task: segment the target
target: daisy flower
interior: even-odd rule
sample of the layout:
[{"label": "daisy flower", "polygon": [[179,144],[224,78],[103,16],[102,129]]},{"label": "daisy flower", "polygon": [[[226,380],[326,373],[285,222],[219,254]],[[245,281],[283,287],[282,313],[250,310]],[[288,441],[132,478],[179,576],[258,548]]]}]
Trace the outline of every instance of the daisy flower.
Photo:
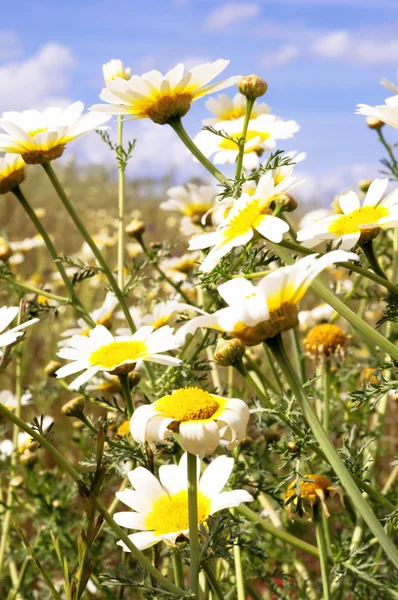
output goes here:
[{"label": "daisy flower", "polygon": [[[179,535],[189,537],[188,504],[187,456],[184,453],[178,465],[162,465],[159,469],[159,480],[147,469],[139,467],[129,472],[128,477],[134,489],[127,489],[116,493],[117,498],[133,511],[114,513],[114,519],[120,526],[139,531],[129,536],[133,544],[141,550],[151,547],[161,541],[165,541],[169,545],[174,545]],[[253,498],[245,489],[222,492],[232,472],[234,461],[232,457],[220,456],[211,462],[199,479],[197,496],[198,506],[198,527],[206,522],[209,516],[221,510],[238,506],[243,502],[252,502]],[[128,553],[129,550],[123,542],[119,540],[118,544]]]},{"label": "daisy flower", "polygon": [[5,194],[24,181],[26,177],[26,162],[19,156],[14,154],[8,153],[4,157],[0,157],[0,194]]},{"label": "daisy flower", "polygon": [[27,164],[42,164],[58,158],[63,154],[66,144],[80,137],[88,132],[99,128],[110,119],[110,116],[102,114],[83,114],[84,106],[82,102],[75,102],[66,109],[56,108],[48,108],[41,112],[34,110],[28,110],[21,112],[12,111],[3,113],[0,126],[7,134],[0,134],[0,151],[19,154]]},{"label": "daisy flower", "polygon": [[97,325],[94,329],[90,330],[88,336],[80,335],[73,335],[70,341],[69,347],[61,349],[57,356],[73,361],[57,370],[56,376],[60,378],[83,371],[81,375],[70,384],[69,389],[77,389],[98,373],[102,371],[118,374],[124,373],[134,370],[137,361],[149,361],[166,365],[178,366],[182,360],[161,353],[176,349],[177,345],[175,337],[170,327],[162,327],[155,332],[152,327],[143,326],[132,336],[114,336],[102,325]]},{"label": "daisy flower", "polygon": [[321,271],[335,263],[351,260],[358,261],[358,255],[340,250],[335,250],[319,258],[313,254],[298,260],[295,264],[276,269],[268,274],[255,286],[249,281],[241,277],[234,278],[218,287],[218,293],[229,306],[211,314],[197,317],[180,328],[176,335],[181,345],[187,334],[193,334],[200,327],[212,328],[227,333],[239,339],[248,346],[254,346],[288,329],[295,327],[299,324],[298,317],[298,304],[314,280]]},{"label": "daisy flower", "polygon": [[159,71],[153,70],[140,76],[134,75],[127,81],[121,78],[110,81],[102,91],[99,97],[108,104],[100,104],[92,106],[90,110],[111,114],[128,115],[134,119],[149,118],[157,124],[168,124],[171,120],[183,117],[189,110],[192,102],[203,96],[226,88],[237,83],[241,77],[235,76],[210,85],[209,82],[226,68],[230,61],[220,59],[214,62],[197,66],[184,73],[184,67],[181,63],[163,75]]},{"label": "daisy flower", "polygon": [[200,258],[200,252],[192,252],[179,256],[175,256],[170,258],[166,258],[161,261],[159,266],[166,275],[174,282],[178,283],[187,280],[191,275],[193,271],[197,269]]},{"label": "daisy flower", "polygon": [[[273,115],[263,114],[256,118],[250,119],[246,136],[246,142],[244,148],[243,167],[249,170],[258,168],[260,163],[259,157],[265,150],[270,151],[275,148],[277,139],[289,139],[300,130],[296,121],[285,121]],[[215,164],[232,164],[236,162],[239,150],[237,142],[242,136],[244,117],[231,121],[218,122],[214,129],[225,132],[232,139],[228,139],[206,130],[202,131],[195,137],[194,142],[207,158],[214,155],[213,160]]]},{"label": "daisy flower", "polygon": [[358,104],[357,107],[356,114],[361,114],[366,116],[373,117],[386,124],[394,128],[398,128],[398,95],[396,95],[386,99],[384,105],[378,105],[373,107],[368,105],[362,104]]},{"label": "daisy flower", "polygon": [[[11,391],[7,390],[2,390],[0,393],[0,403],[4,405],[9,410],[14,410],[17,405],[17,399],[15,395]],[[30,391],[26,391],[21,397],[21,406],[25,406],[32,403],[32,395]]]},{"label": "daisy flower", "polygon": [[16,241],[11,241],[10,246],[13,252],[26,254],[26,253],[33,249],[45,246],[44,241],[40,234],[36,234],[33,238],[25,238],[24,240]]},{"label": "daisy flower", "polygon": [[249,419],[249,409],[244,401],[234,398],[230,399],[215,395],[196,387],[178,389],[149,405],[145,405],[138,408],[133,415],[130,425],[132,437],[137,443],[162,443],[173,435],[172,431],[178,431],[182,447],[189,452],[203,458],[205,454],[212,454],[219,444],[221,439],[226,439],[230,450],[237,446],[242,440],[246,433],[247,424]]},{"label": "daisy flower", "polygon": [[[209,112],[213,114],[214,117],[203,120],[203,125],[212,125],[221,121],[235,120],[245,116],[246,106],[246,98],[241,93],[237,93],[232,99],[225,94],[221,94],[216,98],[210,98],[206,101],[205,105]],[[270,107],[265,103],[255,102],[251,114],[252,120],[262,114],[268,114],[270,111]]]},{"label": "daisy flower", "polygon": [[296,238],[303,242],[305,247],[313,247],[325,240],[331,240],[342,249],[351,249],[358,243],[364,243],[376,237],[381,228],[398,227],[398,189],[381,199],[388,185],[388,178],[384,179],[375,179],[370,186],[363,201],[362,207],[358,195],[352,191],[340,196],[339,203],[342,214],[326,217],[299,231]]},{"label": "daisy flower", "polygon": [[[181,312],[195,312],[205,314],[204,311],[189,304],[179,302],[176,300],[172,300],[168,301],[163,301],[156,304],[151,312],[143,316],[139,315],[136,310],[132,314],[135,323],[137,327],[146,326],[151,326],[155,331],[169,323],[176,313]],[[129,331],[130,330],[123,328],[117,330],[118,335],[128,335]]]},{"label": "daisy flower", "polygon": [[189,183],[185,186],[175,186],[168,189],[166,193],[169,199],[161,203],[160,208],[167,211],[175,211],[190,218],[194,223],[200,223],[202,218],[207,212],[213,208],[215,199],[218,194],[217,189],[212,186],[204,185],[198,185]]},{"label": "daisy flower", "polygon": [[[313,516],[314,508],[320,504],[324,511],[326,516],[330,516],[326,503],[327,499],[341,493],[340,488],[334,488],[328,477],[318,474],[305,474],[303,479],[300,483],[300,497],[304,505],[310,508],[311,519]],[[295,478],[288,486],[285,499],[287,506],[291,508],[292,504],[297,505],[297,498],[296,494],[297,484]],[[287,503],[290,499],[289,505]]]},{"label": "daisy flower", "polygon": [[[108,292],[101,307],[93,311],[90,315],[96,325],[102,325],[106,327],[109,327],[112,315],[118,303],[117,299],[113,293]],[[81,317],[77,322],[78,327],[68,329],[61,333],[61,337],[66,338],[70,337],[73,335],[79,335],[88,336],[90,330],[87,326],[87,324]],[[60,341],[59,346],[69,345],[68,341]]]},{"label": "daisy flower", "polygon": [[121,78],[126,80],[130,79],[131,75],[131,68],[125,68],[121,60],[119,59],[112,59],[103,65],[103,74],[106,85],[117,78]]},{"label": "daisy flower", "polygon": [[24,329],[40,320],[37,318],[31,319],[17,326],[6,331],[3,331],[6,329],[19,313],[19,307],[0,307],[0,357],[3,355],[1,348],[13,344],[18,338],[24,334],[23,329]]},{"label": "daisy flower", "polygon": [[277,196],[291,188],[294,178],[287,177],[279,184],[275,186],[272,174],[268,172],[262,176],[253,195],[243,193],[233,204],[225,220],[223,220],[215,232],[199,235],[190,239],[189,250],[195,250],[213,247],[203,262],[200,268],[201,272],[209,272],[214,269],[222,257],[229,253],[233,248],[247,244],[253,237],[256,231],[266,238],[273,242],[278,243],[282,240],[283,234],[289,230],[289,226],[282,219],[272,216],[269,206]]},{"label": "daisy flower", "polygon": [[274,180],[275,185],[282,182],[285,178],[291,175],[296,164],[302,162],[306,157],[306,152],[299,153],[296,151],[290,151],[292,152],[287,152],[281,156],[281,160],[288,158],[291,162],[291,164],[278,166],[270,171]]}]

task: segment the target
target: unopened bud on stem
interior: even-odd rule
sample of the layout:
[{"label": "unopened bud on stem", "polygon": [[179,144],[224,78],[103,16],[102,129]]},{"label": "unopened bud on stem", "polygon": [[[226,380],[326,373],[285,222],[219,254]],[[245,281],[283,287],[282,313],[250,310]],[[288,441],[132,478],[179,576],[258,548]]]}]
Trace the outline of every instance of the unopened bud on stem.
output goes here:
[{"label": "unopened bud on stem", "polygon": [[77,396],[66,403],[62,407],[62,413],[67,416],[80,418],[84,411],[85,401],[83,396]]},{"label": "unopened bud on stem", "polygon": [[266,93],[268,86],[266,82],[258,76],[254,74],[247,76],[240,79],[238,86],[239,92],[243,95],[248,99],[254,100],[262,96]]},{"label": "unopened bud on stem", "polygon": [[226,367],[229,366],[235,366],[240,363],[244,354],[245,350],[245,346],[242,341],[236,338],[231,339],[220,339],[217,343],[214,355],[214,360],[218,365]]}]

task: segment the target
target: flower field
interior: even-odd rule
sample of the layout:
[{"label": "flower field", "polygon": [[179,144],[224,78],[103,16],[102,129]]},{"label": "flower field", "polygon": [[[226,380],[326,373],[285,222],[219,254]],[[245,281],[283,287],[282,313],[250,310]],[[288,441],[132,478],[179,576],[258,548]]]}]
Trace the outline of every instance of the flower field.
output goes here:
[{"label": "flower field", "polygon": [[[398,169],[394,142],[398,125],[398,88],[384,81],[392,96],[376,107],[358,103],[357,114],[382,152],[380,174],[338,194],[330,205],[310,206],[297,200],[296,191],[303,182],[296,172],[306,153],[285,150],[301,127],[276,115],[266,103],[268,84],[257,75],[222,77],[229,61],[222,59],[188,68],[180,63],[164,74],[154,69],[139,76],[115,58],[103,66],[104,83],[99,102],[86,109],[80,100],[66,107],[4,112],[0,120],[0,192],[3,205],[0,244],[0,596],[1,600],[125,600],[150,598],[206,600],[344,600],[398,599],[397,497],[398,333]],[[149,119],[158,127],[167,127],[200,167],[202,176],[190,179],[129,177],[128,170],[140,141],[126,135],[126,123]],[[76,140],[88,135],[109,148],[109,164],[84,166],[67,157]],[[205,103],[209,115],[190,137],[183,123],[194,102]]]}]

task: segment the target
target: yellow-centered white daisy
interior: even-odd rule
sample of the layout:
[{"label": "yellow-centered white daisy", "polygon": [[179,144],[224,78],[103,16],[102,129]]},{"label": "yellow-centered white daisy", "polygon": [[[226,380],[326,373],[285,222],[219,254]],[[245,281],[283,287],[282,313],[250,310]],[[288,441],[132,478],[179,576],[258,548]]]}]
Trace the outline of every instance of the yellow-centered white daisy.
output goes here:
[{"label": "yellow-centered white daisy", "polygon": [[[132,510],[113,514],[117,525],[138,531],[128,536],[133,544],[141,550],[148,548],[162,541],[169,545],[173,546],[179,536],[189,537],[188,501],[187,457],[184,453],[178,465],[162,465],[159,469],[159,480],[147,469],[140,467],[128,472],[128,477],[134,489],[127,489],[116,493],[117,498]],[[205,523],[209,516],[221,510],[238,506],[244,502],[253,502],[253,497],[245,490],[222,491],[231,475],[234,463],[233,457],[219,456],[212,461],[198,480],[197,502],[198,508],[198,528]],[[123,542],[119,540],[118,544],[126,551],[130,551]],[[198,472],[200,468],[198,460]]]},{"label": "yellow-centered white daisy", "polygon": [[26,163],[19,155],[8,153],[4,157],[0,157],[0,194],[5,194],[24,181],[26,177]]},{"label": "yellow-centered white daisy", "polygon": [[[210,98],[206,101],[205,105],[209,112],[213,114],[215,117],[205,119],[203,122],[204,125],[212,125],[221,121],[235,120],[244,117],[246,109],[246,98],[242,94],[238,93],[232,98],[225,94],[218,95],[217,98]],[[268,114],[270,111],[270,107],[265,103],[261,103],[256,101],[251,112],[251,118],[253,119],[262,114]]]},{"label": "yellow-centered white daisy", "polygon": [[103,65],[103,74],[106,85],[117,78],[121,78],[126,80],[130,79],[131,75],[131,68],[125,68],[122,61],[119,59],[112,59]]},{"label": "yellow-centered white daisy", "polygon": [[367,116],[374,117],[387,124],[394,128],[398,128],[398,95],[396,95],[386,99],[384,105],[379,105],[373,106],[362,104],[357,104],[356,114],[361,114]]},{"label": "yellow-centered white daisy", "polygon": [[214,269],[222,257],[229,253],[233,248],[247,244],[253,237],[256,231],[266,238],[273,242],[278,243],[283,239],[283,234],[289,230],[289,226],[281,219],[272,215],[269,206],[278,196],[291,188],[295,178],[287,177],[276,186],[271,173],[267,173],[261,177],[254,194],[243,193],[232,205],[227,216],[220,224],[215,232],[207,233],[193,237],[189,244],[189,250],[195,250],[213,247],[202,263],[200,270],[204,272],[209,272]]},{"label": "yellow-centered white daisy", "polygon": [[73,361],[61,368],[55,373],[58,378],[66,377],[84,370],[83,374],[78,377],[70,384],[69,389],[77,389],[99,372],[104,371],[116,374],[125,373],[133,369],[138,361],[148,361],[166,365],[178,366],[182,360],[161,353],[177,349],[176,339],[171,328],[167,326],[154,331],[152,327],[143,326],[132,336],[113,336],[105,326],[99,325],[89,331],[88,336],[82,335],[73,335],[68,347],[60,350],[57,356]]},{"label": "yellow-centered white daisy", "polygon": [[[112,292],[108,292],[101,307],[90,313],[90,315],[96,325],[102,325],[109,328],[114,310],[118,304],[118,301],[116,297]],[[77,321],[77,327],[70,328],[61,333],[61,338],[69,338],[74,335],[81,335],[88,336],[90,329],[84,319],[80,318]],[[58,343],[59,347],[66,346],[70,346],[69,341],[64,340]]]},{"label": "yellow-centered white daisy", "polygon": [[[151,326],[155,330],[169,324],[172,319],[179,313],[183,312],[198,313],[205,314],[204,311],[192,305],[179,302],[177,300],[161,301],[153,306],[153,310],[149,313],[142,315],[136,308],[132,313],[134,321],[137,327],[146,326]],[[120,335],[127,335],[129,330],[121,328],[116,331]]]},{"label": "yellow-centered white daisy", "polygon": [[286,266],[275,270],[263,277],[256,286],[244,278],[238,277],[226,282],[218,287],[218,292],[229,306],[206,316],[197,317],[180,328],[176,335],[181,345],[188,334],[193,334],[200,327],[210,328],[227,333],[241,340],[248,346],[254,346],[288,329],[295,327],[299,324],[298,315],[298,304],[318,274],[335,263],[351,260],[358,261],[358,255],[340,250],[335,250],[319,258],[314,254],[300,259],[293,265]]},{"label": "yellow-centered white daisy", "polygon": [[178,212],[184,216],[188,216],[193,222],[199,224],[204,216],[213,208],[215,200],[218,194],[218,190],[212,186],[206,185],[200,185],[188,183],[186,186],[176,186],[169,188],[166,193],[169,199],[160,204],[160,208],[167,211],[173,211]]},{"label": "yellow-centered white daisy", "polygon": [[241,77],[235,76],[212,84],[208,83],[226,68],[230,62],[219,58],[216,62],[199,65],[185,72],[184,67],[181,63],[163,75],[158,70],[153,70],[140,76],[134,75],[127,81],[120,78],[110,81],[102,91],[99,97],[108,104],[100,104],[92,106],[90,110],[111,114],[127,115],[134,119],[148,118],[159,124],[165,124],[174,119],[183,117],[189,110],[192,102],[203,96],[226,88],[237,83]]},{"label": "yellow-centered white daisy", "polygon": [[298,232],[297,239],[307,247],[313,247],[325,240],[332,240],[335,245],[339,244],[339,248],[348,250],[354,247],[357,243],[364,243],[376,237],[381,229],[398,227],[398,190],[395,190],[382,199],[384,193],[388,185],[388,178],[384,179],[375,179],[370,186],[363,201],[362,205],[357,194],[352,191],[339,197],[339,203],[342,214],[328,216],[313,223]]},{"label": "yellow-centered white daisy", "polygon": [[[260,164],[259,158],[265,150],[270,151],[275,148],[277,139],[289,139],[300,130],[296,121],[285,121],[273,115],[263,114],[256,118],[250,119],[246,136],[243,159],[243,167],[248,170],[258,168]],[[223,137],[206,130],[200,132],[194,139],[195,143],[207,158],[214,156],[212,161],[216,164],[232,164],[236,162],[239,150],[237,142],[242,136],[244,117],[235,120],[219,122],[213,127],[217,130],[225,132],[231,139]]]},{"label": "yellow-centered white daisy", "polygon": [[149,405],[145,405],[138,408],[131,419],[130,428],[133,439],[139,443],[164,443],[175,431],[179,433],[181,445],[185,450],[202,458],[207,454],[213,453],[222,439],[227,441],[230,450],[236,447],[242,440],[246,433],[247,424],[249,419],[249,410],[245,402],[236,398],[227,398],[216,395],[196,387],[178,389]]},{"label": "yellow-centered white daisy", "polygon": [[160,263],[161,270],[173,281],[178,282],[186,281],[190,276],[194,270],[196,270],[200,261],[200,252],[190,252],[192,253],[187,253],[180,256],[175,256],[163,259]]},{"label": "yellow-centered white daisy", "polygon": [[[3,404],[9,410],[14,410],[17,406],[18,403],[17,398],[10,390],[2,390],[0,393],[0,404]],[[21,395],[20,403],[21,401],[21,406],[25,406],[32,403],[32,393],[28,390]]]},{"label": "yellow-centered white daisy", "polygon": [[23,329],[39,321],[38,318],[31,319],[13,328],[4,331],[11,323],[15,319],[19,312],[19,307],[0,307],[0,357],[3,355],[2,348],[15,343],[18,338],[24,334]]},{"label": "yellow-centered white daisy", "polygon": [[0,122],[0,126],[7,134],[0,134],[0,151],[18,154],[22,156],[23,160],[29,164],[42,164],[58,158],[63,154],[66,144],[93,130],[98,129],[111,118],[109,115],[88,113],[83,114],[84,104],[79,101],[72,104],[66,109],[56,107],[48,108],[41,112],[37,110],[28,110],[20,112],[12,111],[3,113]]}]

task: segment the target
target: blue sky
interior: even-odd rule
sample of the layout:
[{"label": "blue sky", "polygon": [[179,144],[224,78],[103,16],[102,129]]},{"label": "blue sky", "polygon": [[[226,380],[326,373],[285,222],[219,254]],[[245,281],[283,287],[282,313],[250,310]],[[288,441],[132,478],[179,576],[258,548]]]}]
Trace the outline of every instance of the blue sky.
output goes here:
[{"label": "blue sky", "polygon": [[[298,121],[302,129],[294,139],[283,142],[283,148],[307,151],[308,157],[302,168],[314,188],[343,185],[354,177],[374,176],[381,151],[373,133],[366,128],[363,117],[353,115],[357,102],[373,104],[381,103],[391,94],[378,83],[382,75],[395,82],[398,63],[398,2],[391,0],[256,0],[245,2],[226,2],[222,0],[70,0],[64,3],[53,0],[18,0],[18,19],[11,3],[3,10],[0,31],[0,111],[38,107],[81,99],[88,106],[98,101],[98,94],[103,85],[101,65],[111,58],[120,58],[138,74],[153,68],[164,71],[181,61],[191,65],[223,57],[231,60],[225,75],[257,73],[269,83],[269,90],[265,98],[275,114]],[[169,128],[147,123],[129,124],[129,134],[138,138],[136,171],[163,172],[172,167],[180,179],[199,170],[188,159]],[[80,143],[78,153],[87,160],[106,160],[107,155],[94,134]],[[199,131],[202,119],[208,114],[201,99],[194,106],[186,118],[186,127],[193,135]],[[397,141],[396,131],[390,130],[386,133],[392,141]]]}]

